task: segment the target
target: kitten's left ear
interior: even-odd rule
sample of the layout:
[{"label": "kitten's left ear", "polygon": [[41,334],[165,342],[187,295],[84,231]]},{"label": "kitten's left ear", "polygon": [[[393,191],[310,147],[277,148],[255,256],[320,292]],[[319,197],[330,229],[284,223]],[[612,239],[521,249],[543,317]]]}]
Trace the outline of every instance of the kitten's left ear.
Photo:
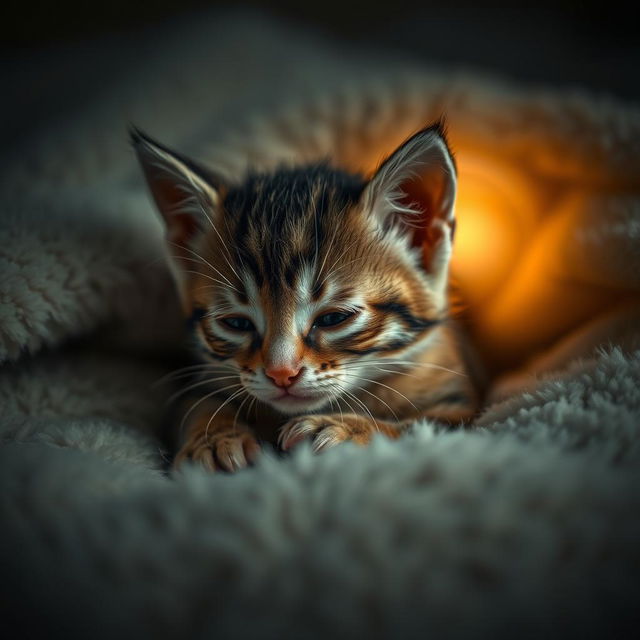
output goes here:
[{"label": "kitten's left ear", "polygon": [[149,189],[164,220],[168,241],[175,246],[187,247],[199,232],[203,232],[216,214],[221,200],[219,188],[216,180],[208,171],[191,160],[165,147],[135,127],[130,127],[131,140],[143,170]]},{"label": "kitten's left ear", "polygon": [[399,223],[405,225],[413,246],[422,247],[425,269],[441,286],[446,286],[447,269],[450,257],[455,226],[454,206],[457,184],[455,163],[447,142],[443,124],[439,122],[420,131],[408,139],[384,161],[366,187],[363,194],[363,204],[368,213],[374,217],[381,228],[387,229]]},{"label": "kitten's left ear", "polygon": [[209,172],[192,161],[155,141],[139,130],[132,127],[130,131],[131,140],[143,170],[149,189],[164,220],[168,252],[171,257],[170,266],[185,310],[189,310],[189,303],[186,291],[187,274],[193,261],[194,247],[200,237],[215,225],[216,219],[219,217],[222,199],[220,186]]}]

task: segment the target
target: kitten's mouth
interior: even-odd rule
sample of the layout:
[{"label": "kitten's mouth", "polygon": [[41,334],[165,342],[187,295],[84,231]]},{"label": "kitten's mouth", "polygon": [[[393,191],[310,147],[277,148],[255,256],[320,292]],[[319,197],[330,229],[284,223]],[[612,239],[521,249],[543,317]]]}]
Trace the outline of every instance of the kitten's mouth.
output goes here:
[{"label": "kitten's mouth", "polygon": [[310,410],[317,407],[318,403],[322,400],[322,397],[317,395],[304,395],[292,393],[285,390],[280,395],[270,400],[270,402],[276,407],[288,411],[306,409]]},{"label": "kitten's mouth", "polygon": [[291,393],[285,390],[284,390],[282,394],[274,399],[275,401],[280,402],[308,402],[317,399],[317,397],[311,396],[307,396]]}]

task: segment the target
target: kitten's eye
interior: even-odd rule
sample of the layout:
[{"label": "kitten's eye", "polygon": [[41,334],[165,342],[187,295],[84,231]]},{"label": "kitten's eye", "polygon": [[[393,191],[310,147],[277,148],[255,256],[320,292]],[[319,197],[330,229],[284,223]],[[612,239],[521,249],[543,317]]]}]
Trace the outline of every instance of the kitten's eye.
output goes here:
[{"label": "kitten's eye", "polygon": [[228,328],[238,331],[248,332],[249,331],[253,331],[255,328],[254,324],[248,319],[242,316],[232,316],[228,317],[222,318],[219,321]]},{"label": "kitten's eye", "polygon": [[353,315],[353,313],[343,312],[331,312],[318,316],[315,320],[313,326],[320,328],[332,327],[340,324]]}]

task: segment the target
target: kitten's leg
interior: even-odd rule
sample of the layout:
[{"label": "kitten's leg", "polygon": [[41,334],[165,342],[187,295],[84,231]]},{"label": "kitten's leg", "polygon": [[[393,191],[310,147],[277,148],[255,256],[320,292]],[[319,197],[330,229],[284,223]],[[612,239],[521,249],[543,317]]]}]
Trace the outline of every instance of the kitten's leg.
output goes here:
[{"label": "kitten's leg", "polygon": [[205,401],[184,426],[184,438],[174,461],[174,468],[180,467],[184,462],[189,461],[199,464],[211,471],[236,471],[249,465],[254,461],[260,451],[260,447],[253,433],[248,427],[237,420],[235,407],[222,406],[225,399]]}]

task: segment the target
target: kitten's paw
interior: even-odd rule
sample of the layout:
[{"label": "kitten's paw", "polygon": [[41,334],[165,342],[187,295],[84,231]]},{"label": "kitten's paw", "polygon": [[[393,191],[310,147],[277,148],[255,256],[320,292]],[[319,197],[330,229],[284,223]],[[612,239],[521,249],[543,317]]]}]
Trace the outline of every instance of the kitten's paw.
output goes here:
[{"label": "kitten's paw", "polygon": [[347,414],[341,415],[336,414],[332,415],[311,415],[295,418],[286,423],[281,429],[278,440],[282,449],[287,450],[303,440],[311,439],[313,451],[318,452],[346,441],[351,441],[362,445],[367,444],[378,430],[378,426],[369,418],[353,414]]},{"label": "kitten's paw", "polygon": [[260,451],[260,447],[253,434],[247,431],[232,430],[234,431],[217,432],[206,435],[199,433],[194,434],[182,447],[176,456],[173,464],[174,468],[178,468],[184,463],[188,461],[198,464],[210,471],[221,471],[234,472],[246,467],[254,462]]}]

